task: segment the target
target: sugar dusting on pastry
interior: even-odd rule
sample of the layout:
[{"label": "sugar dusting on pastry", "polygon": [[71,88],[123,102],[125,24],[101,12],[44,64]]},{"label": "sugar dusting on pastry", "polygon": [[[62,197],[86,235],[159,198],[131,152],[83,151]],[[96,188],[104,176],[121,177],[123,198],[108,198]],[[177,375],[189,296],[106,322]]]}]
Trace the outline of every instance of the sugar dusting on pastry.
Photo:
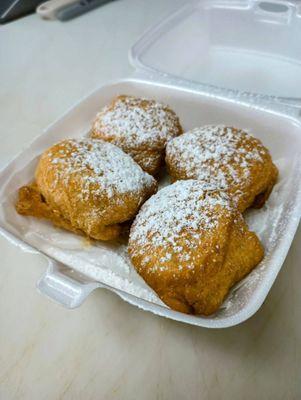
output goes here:
[{"label": "sugar dusting on pastry", "polygon": [[[151,197],[142,207],[132,227],[131,232],[130,240],[142,252],[149,247],[144,244],[149,244],[154,248],[168,245],[172,245],[173,253],[178,255],[180,260],[184,261],[188,254],[182,253],[183,248],[179,243],[179,239],[184,231],[189,231],[192,236],[195,240],[188,240],[184,243],[186,248],[193,247],[201,239],[202,231],[209,231],[217,227],[220,215],[215,211],[218,206],[230,214],[232,210],[232,204],[227,194],[222,191],[216,191],[213,187],[194,180],[188,180],[177,182],[160,190],[156,195]],[[167,253],[161,261],[162,263],[168,260],[171,254]],[[133,255],[135,252],[135,248],[133,248]]]},{"label": "sugar dusting on pastry", "polygon": [[249,231],[243,219],[242,215],[233,204],[228,194],[224,191],[200,181],[196,180],[181,180],[161,190],[147,201],[139,212],[131,229],[129,244],[129,253],[133,264],[135,268],[166,304],[175,310],[188,313],[209,315],[215,312],[222,303],[230,288],[254,268],[262,259],[264,252],[259,240],[255,234]]},{"label": "sugar dusting on pastry", "polygon": [[142,170],[132,159],[120,149],[114,145],[101,140],[89,139],[85,139],[79,140],[71,139],[63,142],[62,148],[53,155],[52,150],[46,154],[52,159],[51,163],[57,166],[61,165],[64,168],[57,168],[57,173],[60,178],[64,180],[66,185],[75,173],[82,173],[84,184],[81,194],[83,197],[92,193],[96,194],[104,189],[109,197],[113,196],[115,192],[120,194],[140,192],[144,188],[151,185],[155,182],[153,178]]},{"label": "sugar dusting on pastry", "polygon": [[114,136],[114,143],[118,145],[125,145],[132,147],[151,143],[162,148],[168,140],[179,134],[179,122],[176,114],[164,105],[156,101],[142,98],[136,98],[132,96],[119,96],[115,102],[111,105],[104,107],[97,115],[93,125],[94,133],[100,132],[103,138]]},{"label": "sugar dusting on pastry", "polygon": [[278,171],[272,160],[270,153],[263,145],[260,140],[255,138],[242,130],[222,125],[209,125],[200,128],[196,128],[170,141],[166,148],[166,161],[170,175],[174,180],[189,179],[195,179],[212,184],[221,189],[228,190],[240,211],[242,211],[251,206],[259,208],[265,203],[277,179]]},{"label": "sugar dusting on pastry", "polygon": [[[241,181],[248,180],[250,172],[250,167],[254,161],[263,162],[262,156],[266,154],[266,150],[257,139],[252,138],[252,142],[256,142],[256,146],[251,147],[248,141],[250,136],[243,131],[221,125],[214,126],[208,125],[200,128],[196,128],[176,138],[167,145],[167,149],[168,157],[173,158],[176,167],[190,172],[194,179],[202,180],[205,182],[216,184],[221,188],[226,189],[230,184],[235,183],[239,184]],[[235,164],[240,169],[239,174]],[[200,142],[202,147],[200,150]]]}]

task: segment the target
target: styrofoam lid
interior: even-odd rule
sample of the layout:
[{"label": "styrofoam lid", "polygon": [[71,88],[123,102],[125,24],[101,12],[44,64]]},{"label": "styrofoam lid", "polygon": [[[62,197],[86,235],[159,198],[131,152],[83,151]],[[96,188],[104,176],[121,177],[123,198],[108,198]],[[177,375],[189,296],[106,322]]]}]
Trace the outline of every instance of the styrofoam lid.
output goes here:
[{"label": "styrofoam lid", "polygon": [[301,98],[301,2],[291,2],[276,0],[207,0],[195,1],[191,0],[183,7],[144,34],[138,42],[131,48],[131,61],[137,69],[154,73],[204,84],[213,85],[217,87],[267,95],[292,98]]}]

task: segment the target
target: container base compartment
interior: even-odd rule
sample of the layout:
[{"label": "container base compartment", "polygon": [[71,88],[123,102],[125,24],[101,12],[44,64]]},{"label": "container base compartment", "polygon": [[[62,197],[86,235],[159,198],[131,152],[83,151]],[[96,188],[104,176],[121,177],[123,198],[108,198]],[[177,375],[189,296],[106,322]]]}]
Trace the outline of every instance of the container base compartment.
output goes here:
[{"label": "container base compartment", "polygon": [[[9,164],[0,174],[0,217],[1,233],[21,246],[25,243],[30,247],[65,265],[87,277],[90,287],[82,291],[83,297],[99,286],[112,290],[126,301],[143,309],[165,317],[195,325],[212,328],[219,328],[233,326],[245,320],[254,314],[264,301],[282,265],[291,243],[298,225],[301,209],[301,193],[300,184],[301,172],[299,156],[301,152],[301,123],[296,119],[283,114],[252,106],[236,101],[201,93],[196,90],[177,87],[167,83],[157,83],[147,80],[129,79],[109,84],[98,89],[78,103],[52,125]],[[168,309],[138,275],[130,263],[127,253],[127,243],[110,244],[98,242],[90,242],[78,236],[54,227],[48,222],[18,215],[14,207],[18,188],[32,180],[39,155],[48,147],[64,138],[73,138],[87,135],[91,127],[91,123],[96,113],[114,97],[122,94],[151,98],[167,104],[178,114],[184,131],[207,124],[222,124],[241,128],[258,137],[269,150],[280,172],[278,181],[266,205],[261,209],[247,211],[245,215],[251,230],[255,231],[263,243],[265,250],[265,256],[262,262],[242,281],[234,287],[218,312],[209,317],[187,315]],[[62,291],[56,300],[66,305],[72,304],[72,278],[66,301],[60,300],[64,293],[64,282],[57,287]],[[59,279],[64,272],[54,268],[52,264],[50,273]],[[75,295],[79,296],[80,285],[88,285],[83,281],[76,281]],[[43,293],[43,285],[39,288]]]}]

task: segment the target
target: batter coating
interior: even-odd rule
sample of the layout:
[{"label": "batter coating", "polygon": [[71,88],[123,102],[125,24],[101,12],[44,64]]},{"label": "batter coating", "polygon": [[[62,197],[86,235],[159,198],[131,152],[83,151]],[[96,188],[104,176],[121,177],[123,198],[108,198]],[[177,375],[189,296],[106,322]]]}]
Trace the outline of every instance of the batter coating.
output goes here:
[{"label": "batter coating", "polygon": [[99,138],[113,143],[121,148],[127,153],[131,155],[141,168],[152,175],[157,174],[164,158],[164,152],[167,141],[181,134],[182,130],[179,120],[175,113],[168,107],[153,100],[123,95],[116,98],[107,106],[102,109],[97,115],[93,123],[91,134],[91,138]]},{"label": "batter coating", "polygon": [[99,240],[110,240],[118,237],[122,229],[120,224],[133,218],[141,205],[158,188],[155,179],[142,170],[132,159],[120,149],[112,144],[100,140],[86,139],[79,140],[69,139],[60,142],[44,152],[39,161],[35,175],[36,183],[20,189],[16,209],[21,214],[50,219],[57,225],[76,232],[82,232],[89,237]]},{"label": "batter coating", "polygon": [[201,181],[191,180],[177,182],[162,189],[142,206],[131,228],[129,243],[129,253],[133,264],[137,271],[156,292],[163,302],[173,309],[185,313],[209,315],[217,311],[231,287],[245,276],[262,260],[264,252],[260,242],[255,233],[250,232],[240,213],[230,199],[227,193],[205,185]]},{"label": "batter coating", "polygon": [[40,218],[51,220],[53,224],[59,227],[76,233],[83,234],[80,230],[76,229],[71,225],[70,221],[66,220],[56,209],[52,209],[46,202],[45,199],[40,192],[35,182],[26,186],[20,187],[18,194],[18,200],[16,204],[16,209],[19,214],[29,216],[34,216]]},{"label": "batter coating", "polygon": [[196,179],[211,184],[228,191],[241,211],[251,206],[259,208],[265,203],[277,179],[278,171],[272,160],[269,152],[260,141],[241,130],[220,125],[216,126],[210,125],[199,128],[196,128],[170,141],[166,148],[166,161],[169,172],[173,180]]}]

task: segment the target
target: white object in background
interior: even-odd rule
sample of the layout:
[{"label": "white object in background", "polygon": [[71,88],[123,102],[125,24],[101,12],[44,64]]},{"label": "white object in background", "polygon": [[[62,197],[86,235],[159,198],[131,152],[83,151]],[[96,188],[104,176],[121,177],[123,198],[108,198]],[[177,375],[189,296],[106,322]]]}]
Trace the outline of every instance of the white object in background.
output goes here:
[{"label": "white object in background", "polygon": [[50,0],[43,3],[37,7],[36,12],[36,13],[44,19],[48,19],[53,20],[51,19],[56,19],[57,12],[64,7],[70,4],[77,2],[77,0]]},{"label": "white object in background", "polygon": [[182,81],[210,85],[207,90],[213,92],[221,88],[237,91],[241,94],[249,93],[278,97],[271,100],[301,107],[301,4],[279,0],[193,0],[183,7],[147,31],[133,46],[130,53],[131,61],[134,66],[149,73],[178,79]]}]

